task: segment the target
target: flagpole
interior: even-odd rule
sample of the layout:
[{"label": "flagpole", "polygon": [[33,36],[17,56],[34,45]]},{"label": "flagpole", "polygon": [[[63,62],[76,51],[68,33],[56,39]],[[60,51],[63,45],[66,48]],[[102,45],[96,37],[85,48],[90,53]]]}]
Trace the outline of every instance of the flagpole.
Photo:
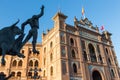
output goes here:
[{"label": "flagpole", "polygon": [[85,18],[85,13],[83,16],[84,20]]}]

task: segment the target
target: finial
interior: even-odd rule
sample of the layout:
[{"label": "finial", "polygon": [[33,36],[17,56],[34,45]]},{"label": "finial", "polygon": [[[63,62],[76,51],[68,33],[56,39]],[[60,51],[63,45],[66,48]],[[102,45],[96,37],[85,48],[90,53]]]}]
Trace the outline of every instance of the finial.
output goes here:
[{"label": "finial", "polygon": [[61,10],[59,8],[58,12],[61,13]]},{"label": "finial", "polygon": [[74,22],[77,21],[76,15],[74,18]]}]

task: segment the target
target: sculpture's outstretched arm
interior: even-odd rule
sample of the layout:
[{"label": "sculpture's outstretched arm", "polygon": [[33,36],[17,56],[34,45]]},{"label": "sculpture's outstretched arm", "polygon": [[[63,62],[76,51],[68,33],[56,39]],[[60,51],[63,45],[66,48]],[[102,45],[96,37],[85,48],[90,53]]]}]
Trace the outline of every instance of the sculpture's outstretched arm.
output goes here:
[{"label": "sculpture's outstretched arm", "polygon": [[37,15],[37,18],[39,18],[43,16],[44,12],[44,5],[42,5],[40,14]]}]

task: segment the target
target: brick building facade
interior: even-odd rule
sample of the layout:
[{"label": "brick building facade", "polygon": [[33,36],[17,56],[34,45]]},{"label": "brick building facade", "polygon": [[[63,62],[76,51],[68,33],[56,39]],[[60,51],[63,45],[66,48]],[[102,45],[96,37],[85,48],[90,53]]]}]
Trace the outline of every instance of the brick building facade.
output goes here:
[{"label": "brick building facade", "polygon": [[[0,65],[0,72],[4,72],[7,76],[11,73],[15,74],[14,75],[10,80],[32,80],[30,77],[34,75],[34,71],[31,71],[31,67],[33,70],[35,67],[38,68],[36,75],[41,76],[41,80],[120,80],[120,74],[117,60],[113,45],[111,39],[111,33],[107,31],[103,31],[101,34],[97,26],[94,27],[92,23],[87,18],[79,20],[75,17],[74,20],[74,25],[70,25],[65,23],[67,16],[60,12],[59,12],[53,17],[54,23],[54,27],[50,30],[47,31],[47,33],[43,33],[42,36],[42,43],[38,43],[36,47],[40,52],[40,54],[36,54],[32,53],[32,44],[28,43],[22,48],[21,53],[22,53],[26,56],[24,59],[16,57],[17,56],[10,57],[12,56],[6,56],[6,66]],[[38,71],[41,67],[42,71]]]}]

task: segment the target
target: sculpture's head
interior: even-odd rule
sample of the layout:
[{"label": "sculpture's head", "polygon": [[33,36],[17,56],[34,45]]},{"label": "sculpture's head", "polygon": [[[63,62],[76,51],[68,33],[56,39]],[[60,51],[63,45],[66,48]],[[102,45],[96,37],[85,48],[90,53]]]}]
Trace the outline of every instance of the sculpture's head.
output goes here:
[{"label": "sculpture's head", "polygon": [[15,35],[18,35],[23,34],[22,30],[18,27],[16,26],[12,29]]},{"label": "sculpture's head", "polygon": [[33,14],[32,19],[36,18],[36,15],[34,15]]},{"label": "sculpture's head", "polygon": [[17,26],[16,25],[19,21],[19,20],[12,25],[11,26],[12,32],[13,30],[14,35],[19,35],[23,33],[21,29]]}]

